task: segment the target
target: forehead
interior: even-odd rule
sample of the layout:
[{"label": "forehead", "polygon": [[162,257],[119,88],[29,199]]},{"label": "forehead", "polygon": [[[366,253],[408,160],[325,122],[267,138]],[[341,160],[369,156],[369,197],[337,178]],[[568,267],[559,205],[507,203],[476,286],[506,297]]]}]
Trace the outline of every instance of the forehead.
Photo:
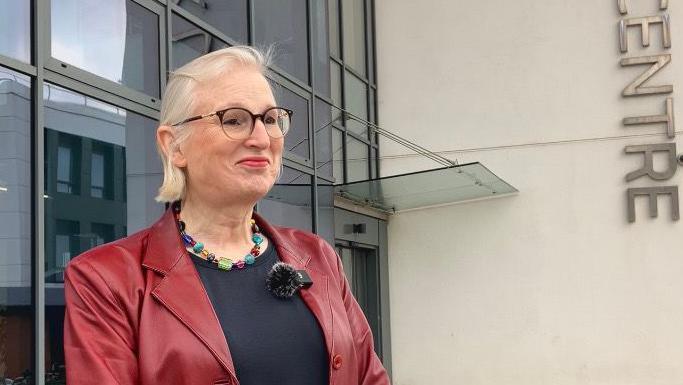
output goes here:
[{"label": "forehead", "polygon": [[246,108],[253,111],[258,111],[275,105],[275,100],[272,90],[268,81],[258,70],[247,67],[239,67],[227,73],[204,82],[198,86],[195,93],[197,109],[206,112],[207,108],[212,109],[217,109],[236,106]]}]

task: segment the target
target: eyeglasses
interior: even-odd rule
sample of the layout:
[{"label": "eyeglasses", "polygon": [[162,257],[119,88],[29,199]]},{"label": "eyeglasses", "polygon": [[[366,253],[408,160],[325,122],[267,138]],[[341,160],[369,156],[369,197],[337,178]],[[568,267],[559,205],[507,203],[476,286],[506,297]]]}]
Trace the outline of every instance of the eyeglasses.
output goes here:
[{"label": "eyeglasses", "polygon": [[280,138],[288,133],[291,123],[291,118],[293,111],[289,109],[281,107],[273,107],[269,108],[260,114],[254,114],[244,108],[234,107],[207,114],[192,117],[171,126],[177,126],[189,122],[212,116],[217,117],[226,136],[236,140],[248,138],[252,134],[255,124],[256,119],[260,119],[264,125],[267,133],[272,138]]}]

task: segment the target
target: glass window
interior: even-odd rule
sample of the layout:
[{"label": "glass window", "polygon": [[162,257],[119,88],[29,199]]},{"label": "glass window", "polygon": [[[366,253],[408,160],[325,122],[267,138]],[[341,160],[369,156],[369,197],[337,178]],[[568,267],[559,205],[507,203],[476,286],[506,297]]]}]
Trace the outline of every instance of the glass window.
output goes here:
[{"label": "glass window", "polygon": [[343,47],[344,55],[343,59],[345,63],[365,77],[366,71],[365,61],[366,57],[365,16],[365,4],[364,0],[350,0],[342,2],[343,22]]},{"label": "glass window", "polygon": [[[345,93],[344,97],[345,101],[345,109],[362,120],[366,121],[368,120],[367,97],[367,86],[365,83],[349,72],[346,72],[345,81]],[[346,126],[348,130],[364,137],[367,137],[367,126],[364,124],[356,120],[347,120]]]},{"label": "glass window", "polygon": [[334,244],[334,188],[331,183],[318,179],[317,191],[318,193],[318,226],[317,233],[331,244]]},{"label": "glass window", "polygon": [[342,101],[341,72],[341,66],[334,61],[330,59],[330,72],[331,94],[331,98],[335,106],[342,106]]},{"label": "glass window", "polygon": [[51,51],[54,58],[146,94],[158,97],[160,76],[159,65],[159,20],[158,15],[131,0],[60,0],[51,6]]},{"label": "glass window", "polygon": [[274,44],[276,51],[276,64],[281,68],[304,82],[309,83],[308,47],[307,10],[307,0],[281,0],[277,1],[267,0],[254,0],[255,43],[260,46],[267,46]]},{"label": "glass window", "polygon": [[248,23],[247,0],[233,0],[229,1],[221,0],[175,0],[176,4],[208,23],[239,43],[248,43]]},{"label": "glass window", "polygon": [[371,85],[376,83],[375,53],[374,40],[374,0],[365,0],[369,3],[367,9],[370,16],[366,19],[371,24],[368,26],[367,33],[368,37],[366,40],[368,47],[367,53],[368,55],[368,66],[369,72],[367,77],[370,81]]},{"label": "glass window", "polygon": [[340,44],[339,21],[339,0],[328,0],[329,29],[329,39],[330,55],[339,58],[340,56]]},{"label": "glass window", "polygon": [[334,129],[332,132],[332,148],[333,170],[333,177],[335,178],[336,184],[344,183],[344,163],[343,134],[340,130]]},{"label": "glass window", "polygon": [[172,20],[172,69],[176,69],[194,59],[205,54],[228,46],[227,44],[203,30],[194,24],[173,13]]},{"label": "glass window", "polygon": [[316,98],[315,107],[316,114],[315,118],[316,162],[316,167],[320,176],[332,177],[332,139],[333,121],[331,107],[325,102],[320,99]]},{"label": "glass window", "polygon": [[284,167],[283,171],[277,183],[271,190],[264,199],[261,200],[258,205],[258,211],[272,224],[299,228],[308,231],[312,231],[312,209],[311,186],[311,176],[288,167]]},{"label": "glass window", "polygon": [[356,181],[369,179],[368,150],[368,145],[349,136],[347,136],[347,160],[348,182],[352,182]]},{"label": "glass window", "polygon": [[[61,368],[64,364],[62,331],[64,312],[63,273],[66,266],[73,257],[91,248],[124,236],[150,224],[160,216],[164,206],[153,201],[161,181],[162,175],[161,163],[157,158],[155,144],[156,121],[118,107],[52,84],[46,84],[44,88],[45,144],[45,219],[46,297],[45,320],[47,333],[51,333],[46,340],[46,368]],[[61,147],[70,147],[70,159],[82,159],[76,171],[72,168],[70,173],[72,191],[82,190],[81,194],[67,194],[59,192],[60,152]],[[83,176],[80,184],[74,183],[74,174]]]},{"label": "glass window", "polygon": [[30,43],[31,39],[30,22],[30,8],[31,2],[24,0],[2,0],[0,3],[0,55],[4,55],[26,62],[30,62]]},{"label": "glass window", "polygon": [[74,163],[72,160],[72,150],[69,146],[59,145],[57,149],[57,191],[70,194],[75,192],[74,189],[72,176],[73,176],[72,170],[74,167]]},{"label": "glass window", "polygon": [[285,139],[285,149],[290,152],[295,154],[305,159],[310,159],[309,143],[308,116],[308,101],[304,98],[284,87],[275,84],[274,92],[278,104],[291,109],[295,112],[292,117],[292,125]]},{"label": "glass window", "polygon": [[104,198],[104,182],[105,178],[104,173],[104,154],[93,152],[91,156],[91,197]]},{"label": "glass window", "polygon": [[370,175],[371,179],[375,179],[379,177],[378,173],[379,163],[378,154],[378,150],[375,148],[371,148],[370,153]]},{"label": "glass window", "polygon": [[321,95],[330,96],[330,75],[328,38],[329,32],[326,9],[326,2],[322,1],[313,1],[311,4],[313,17],[311,26],[313,39],[313,54],[314,66],[313,71],[315,88]]},{"label": "glass window", "polygon": [[92,239],[94,243],[93,247],[101,245],[115,240],[114,230],[114,226],[110,224],[96,223],[92,223],[91,226]]},{"label": "glass window", "polygon": [[[8,354],[0,354],[0,367],[5,378],[15,380],[23,375],[26,371],[33,373],[33,327],[35,314],[32,306],[31,251],[31,153],[30,149],[31,95],[31,83],[28,77],[4,68],[0,66],[0,317],[0,334],[1,348]],[[17,4],[24,1],[10,1]],[[0,23],[0,31],[4,27]]]}]

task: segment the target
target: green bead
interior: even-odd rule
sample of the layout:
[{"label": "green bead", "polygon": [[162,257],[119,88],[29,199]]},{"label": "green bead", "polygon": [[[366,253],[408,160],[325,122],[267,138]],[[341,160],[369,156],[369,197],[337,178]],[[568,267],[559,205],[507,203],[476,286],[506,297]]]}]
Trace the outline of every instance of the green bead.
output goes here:
[{"label": "green bead", "polygon": [[255,257],[253,255],[249,254],[245,256],[244,260],[246,264],[250,265],[254,263],[255,261]]},{"label": "green bead", "polygon": [[225,258],[220,258],[218,262],[218,264],[219,268],[228,271],[226,270],[231,270],[233,263],[231,259]]},{"label": "green bead", "polygon": [[193,247],[193,251],[196,253],[200,253],[204,248],[204,247],[203,243],[199,242],[197,242]]}]

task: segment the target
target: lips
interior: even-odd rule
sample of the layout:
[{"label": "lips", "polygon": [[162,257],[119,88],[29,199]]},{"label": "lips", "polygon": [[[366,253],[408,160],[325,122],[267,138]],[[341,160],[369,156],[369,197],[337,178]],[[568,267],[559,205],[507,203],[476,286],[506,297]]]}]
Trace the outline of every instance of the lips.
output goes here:
[{"label": "lips", "polygon": [[246,157],[248,158],[244,158],[237,162],[240,165],[257,168],[267,167],[268,166],[270,162],[269,162],[268,158],[262,157]]}]

